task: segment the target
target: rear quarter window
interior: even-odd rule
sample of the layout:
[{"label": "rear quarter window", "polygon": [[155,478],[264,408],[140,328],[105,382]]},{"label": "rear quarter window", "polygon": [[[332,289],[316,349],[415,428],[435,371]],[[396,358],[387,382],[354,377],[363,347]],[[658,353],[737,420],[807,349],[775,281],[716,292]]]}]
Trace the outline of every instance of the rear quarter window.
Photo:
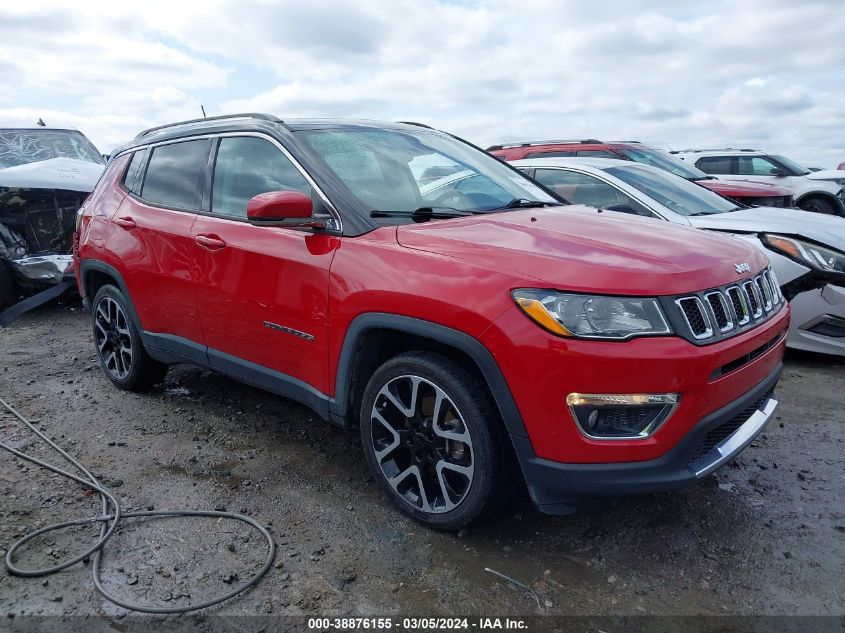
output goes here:
[{"label": "rear quarter window", "polygon": [[146,153],[145,149],[133,153],[128,167],[124,175],[122,184],[126,190],[138,195],[140,194],[140,181],[139,174],[143,164]]}]

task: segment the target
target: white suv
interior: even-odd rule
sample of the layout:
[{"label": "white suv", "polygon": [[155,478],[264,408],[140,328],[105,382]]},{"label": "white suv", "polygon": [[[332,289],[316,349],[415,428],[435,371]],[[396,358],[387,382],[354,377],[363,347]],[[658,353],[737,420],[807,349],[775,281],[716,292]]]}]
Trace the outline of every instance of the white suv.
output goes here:
[{"label": "white suv", "polygon": [[796,205],[804,210],[845,216],[845,173],[841,170],[825,170],[813,172],[783,156],[768,154],[759,150],[726,148],[719,150],[690,150],[672,151],[675,155],[711,175],[718,175],[721,179],[754,181],[780,185],[792,189]]}]

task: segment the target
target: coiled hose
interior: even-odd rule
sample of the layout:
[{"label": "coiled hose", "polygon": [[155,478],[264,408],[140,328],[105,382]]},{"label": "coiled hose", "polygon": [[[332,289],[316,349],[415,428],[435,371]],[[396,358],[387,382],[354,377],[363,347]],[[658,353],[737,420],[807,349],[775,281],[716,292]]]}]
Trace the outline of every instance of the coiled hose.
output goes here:
[{"label": "coiled hose", "polygon": [[[102,512],[100,516],[52,524],[32,532],[15,542],[8,551],[5,558],[5,566],[12,575],[27,577],[41,577],[57,573],[89,558],[92,562],[92,577],[96,588],[105,599],[125,609],[144,613],[165,615],[180,614],[207,608],[221,603],[232,598],[258,583],[266,574],[273,564],[276,546],[269,531],[255,520],[242,514],[218,511],[194,511],[190,510],[123,512],[117,497],[100,482],[77,460],[46,436],[12,406],[0,397],[0,403],[4,408],[81,472],[85,478],[73,474],[56,466],[24,453],[2,442],[0,448],[19,458],[76,482],[98,493],[102,501]],[[165,608],[128,602],[111,594],[103,587],[100,576],[100,560],[103,549],[125,519],[151,517],[210,517],[240,521],[257,529],[266,538],[268,549],[267,557],[262,567],[246,581],[222,596],[199,603],[186,606]],[[24,545],[45,533],[73,526],[79,526],[93,523],[101,523],[100,535],[96,543],[76,557],[49,568],[33,570],[18,568],[13,561],[15,553]]]}]

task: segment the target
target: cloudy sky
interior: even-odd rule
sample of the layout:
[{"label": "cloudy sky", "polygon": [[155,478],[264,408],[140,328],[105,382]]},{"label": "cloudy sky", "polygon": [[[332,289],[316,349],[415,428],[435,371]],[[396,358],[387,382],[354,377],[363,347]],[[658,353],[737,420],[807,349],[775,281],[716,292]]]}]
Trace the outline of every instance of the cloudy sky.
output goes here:
[{"label": "cloudy sky", "polygon": [[241,111],[268,111],[283,117],[352,117],[420,121],[458,134],[480,145],[530,138],[573,138],[638,139],[666,148],[705,146],[758,147],[788,155],[803,163],[831,168],[845,159],[845,8],[840,1],[761,0],[692,2],[604,0],[204,0],[198,3],[169,0],[58,2],[29,0],[4,7],[0,28],[0,123],[32,123],[40,117],[52,125],[71,125],[81,129],[105,152],[148,126],[199,116],[202,103],[209,115]]}]

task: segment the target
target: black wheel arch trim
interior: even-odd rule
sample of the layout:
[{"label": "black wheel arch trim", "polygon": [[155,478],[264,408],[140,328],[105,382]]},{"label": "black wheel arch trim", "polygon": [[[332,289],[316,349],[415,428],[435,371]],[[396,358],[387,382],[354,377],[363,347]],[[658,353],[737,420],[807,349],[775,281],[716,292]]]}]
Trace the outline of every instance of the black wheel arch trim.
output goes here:
[{"label": "black wheel arch trim", "polygon": [[845,203],[836,195],[826,191],[820,190],[815,190],[803,194],[799,197],[795,197],[794,204],[797,206],[811,198],[821,198],[831,203],[834,207],[841,215],[845,215]]},{"label": "black wheel arch trim", "polygon": [[334,397],[330,402],[330,413],[337,423],[348,426],[352,417],[350,397],[351,382],[359,340],[367,331],[375,329],[393,330],[426,338],[461,351],[475,362],[488,386],[509,434],[518,437],[528,437],[521,415],[508,385],[493,355],[479,340],[465,333],[446,326],[416,318],[387,313],[366,313],[355,317],[347,330],[338,360]]}]

